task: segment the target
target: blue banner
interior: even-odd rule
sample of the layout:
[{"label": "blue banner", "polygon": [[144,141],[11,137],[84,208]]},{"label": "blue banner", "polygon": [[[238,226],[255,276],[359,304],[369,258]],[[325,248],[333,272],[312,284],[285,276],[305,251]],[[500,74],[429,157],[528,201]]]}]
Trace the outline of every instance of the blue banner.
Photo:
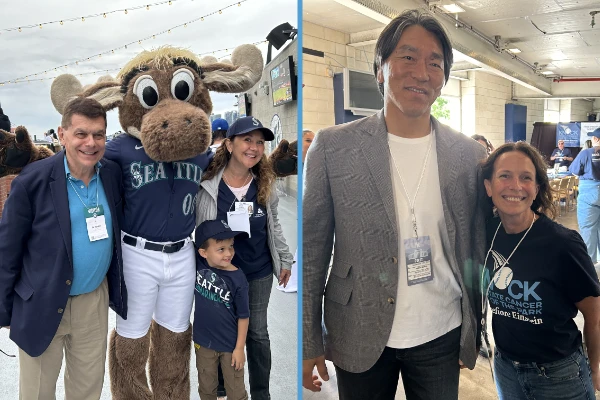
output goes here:
[{"label": "blue banner", "polygon": [[565,147],[581,147],[580,142],[581,122],[574,122],[572,123],[558,123],[557,126],[556,142],[558,143],[559,140],[564,140],[565,144]]}]

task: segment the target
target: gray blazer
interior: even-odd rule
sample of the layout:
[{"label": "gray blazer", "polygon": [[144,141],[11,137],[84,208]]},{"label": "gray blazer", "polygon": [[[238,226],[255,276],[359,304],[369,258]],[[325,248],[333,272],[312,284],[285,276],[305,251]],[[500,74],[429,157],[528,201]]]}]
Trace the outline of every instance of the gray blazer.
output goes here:
[{"label": "gray blazer", "polygon": [[[293,262],[293,256],[290,252],[285,240],[278,218],[278,198],[275,185],[273,185],[268,204],[266,205],[267,215],[267,233],[269,249],[271,254],[274,275],[279,279],[281,269],[291,270]],[[213,179],[202,181],[200,185],[197,199],[196,212],[196,227],[206,220],[214,220],[217,215],[217,203],[219,182],[221,181],[224,169],[222,169]]]},{"label": "gray blazer", "polygon": [[[389,159],[387,129],[382,110],[376,115],[346,124],[332,127],[319,132],[307,155],[303,201],[303,358],[308,359],[323,355],[346,371],[357,373],[366,371],[373,366],[383,352],[390,335],[395,309],[393,299],[397,295],[398,275],[398,236]],[[485,224],[480,205],[483,186],[478,177],[478,162],[486,157],[485,149],[478,142],[441,124],[433,116],[431,120],[436,133],[436,143],[443,208],[448,234],[443,244],[443,249],[462,292],[462,317],[460,358],[467,367],[474,368],[477,355],[476,346],[479,337],[481,313],[479,279],[485,251]],[[335,234],[335,243],[333,265],[326,285],[327,275]]]}]

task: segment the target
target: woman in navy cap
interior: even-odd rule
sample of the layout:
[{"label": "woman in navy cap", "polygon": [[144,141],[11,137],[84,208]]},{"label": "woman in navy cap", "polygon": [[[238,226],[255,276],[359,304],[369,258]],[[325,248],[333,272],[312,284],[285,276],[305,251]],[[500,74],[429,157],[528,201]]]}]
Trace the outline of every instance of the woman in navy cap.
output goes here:
[{"label": "woman in navy cap", "polygon": [[218,219],[227,221],[233,230],[246,231],[250,234],[250,238],[235,240],[235,256],[232,262],[244,272],[249,283],[250,319],[246,345],[251,396],[253,400],[270,399],[269,386],[271,363],[270,344],[267,327],[267,311],[272,285],[273,275],[278,276],[279,283],[286,285],[290,277],[293,258],[286,243],[278,219],[278,199],[275,186],[275,175],[267,158],[264,154],[265,142],[274,140],[273,132],[264,126],[255,117],[242,117],[232,124],[227,132],[227,137],[216,151],[213,161],[204,175],[200,186],[197,204],[197,225],[206,220]]}]

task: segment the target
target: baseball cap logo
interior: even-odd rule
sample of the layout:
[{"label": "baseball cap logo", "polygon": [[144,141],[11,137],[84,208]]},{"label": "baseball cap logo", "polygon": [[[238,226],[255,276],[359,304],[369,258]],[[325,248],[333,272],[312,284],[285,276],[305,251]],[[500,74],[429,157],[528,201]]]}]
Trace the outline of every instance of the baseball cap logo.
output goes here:
[{"label": "baseball cap logo", "polygon": [[221,220],[221,222],[226,229],[230,229],[230,228],[227,223],[223,220]]},{"label": "baseball cap logo", "polygon": [[253,116],[252,121],[254,126],[258,126],[261,124],[257,121],[259,120],[256,120]]}]

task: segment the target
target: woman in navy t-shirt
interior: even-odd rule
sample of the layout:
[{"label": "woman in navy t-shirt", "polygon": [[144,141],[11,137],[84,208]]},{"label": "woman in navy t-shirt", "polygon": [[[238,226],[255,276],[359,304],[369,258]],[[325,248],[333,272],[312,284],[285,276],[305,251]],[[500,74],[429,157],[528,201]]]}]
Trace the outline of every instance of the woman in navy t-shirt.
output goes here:
[{"label": "woman in navy t-shirt", "polygon": [[[486,192],[499,217],[489,219],[487,228],[488,250],[482,281],[484,297],[489,302],[492,318],[492,329],[496,345],[494,364],[496,385],[501,399],[526,399],[565,400],[594,399],[594,388],[600,390],[600,287],[595,269],[579,234],[553,221],[555,210],[544,161],[536,149],[524,142],[503,144],[481,166]],[[584,332],[587,354],[582,347],[582,336],[573,320],[580,310],[585,318]]]}]

